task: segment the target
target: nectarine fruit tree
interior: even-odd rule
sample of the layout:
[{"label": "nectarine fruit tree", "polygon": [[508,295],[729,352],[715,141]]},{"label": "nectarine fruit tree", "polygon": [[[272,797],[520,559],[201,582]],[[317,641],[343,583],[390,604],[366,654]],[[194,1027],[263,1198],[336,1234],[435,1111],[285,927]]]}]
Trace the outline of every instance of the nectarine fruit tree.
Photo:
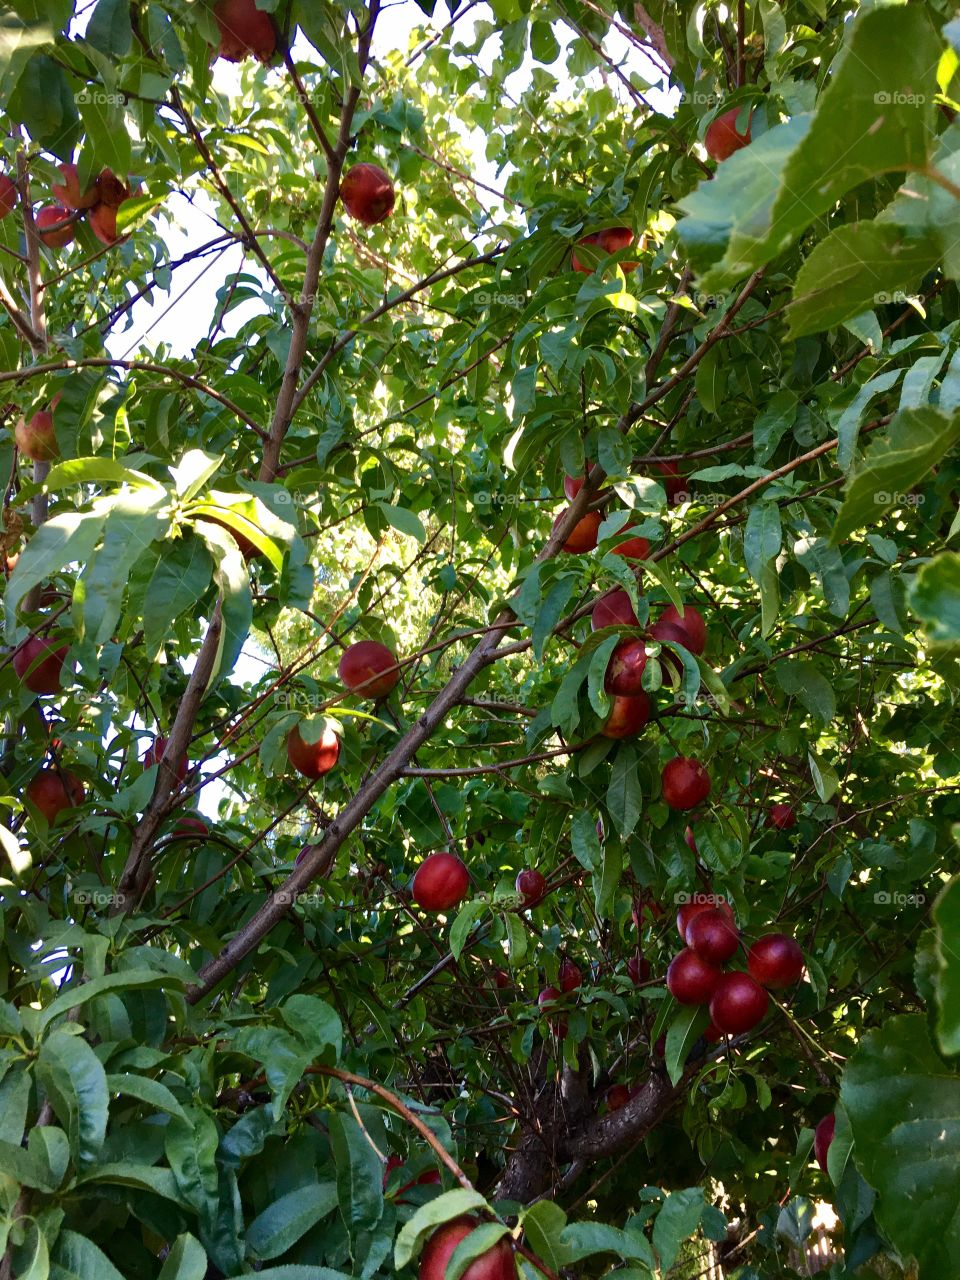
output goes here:
[{"label": "nectarine fruit tree", "polygon": [[945,3],[517,3],[15,0],[6,16],[0,123],[0,539],[4,556],[0,826],[0,1280],[317,1280],[694,1280],[829,1275],[834,1280],[943,1280],[959,1270],[960,734],[955,706],[960,667],[960,165],[958,23]]}]

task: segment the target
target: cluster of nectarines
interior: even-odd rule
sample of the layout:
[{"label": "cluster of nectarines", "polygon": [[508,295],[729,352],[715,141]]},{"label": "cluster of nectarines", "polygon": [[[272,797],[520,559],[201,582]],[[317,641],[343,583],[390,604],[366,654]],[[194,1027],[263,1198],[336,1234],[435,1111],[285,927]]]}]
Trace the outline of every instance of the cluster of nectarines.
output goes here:
[{"label": "cluster of nectarines", "polygon": [[767,989],[789,988],[801,978],[804,966],[803,955],[795,941],[782,933],[764,935],[752,944],[747,955],[747,972],[722,970],[740,948],[741,937],[732,908],[724,899],[700,894],[679,909],[676,927],[685,946],[671,961],[666,974],[666,986],[679,1003],[687,1005],[709,1005],[711,1022],[705,1034],[708,1040],[747,1032],[757,1025],[767,1013],[769,1002]]},{"label": "cluster of nectarines", "polygon": [[[363,640],[348,646],[341,657],[338,672],[343,685],[349,692],[376,699],[386,697],[398,683],[401,674],[396,655],[385,645],[377,641]],[[316,780],[331,771],[338,762],[340,751],[340,739],[332,728],[325,726],[316,741],[307,743],[296,724],[289,732],[287,740],[287,753],[290,764],[305,777]]]},{"label": "cluster of nectarines", "polygon": [[81,188],[78,167],[72,163],[63,163],[59,167],[63,182],[52,184],[51,191],[57,203],[42,207],[34,217],[40,239],[50,248],[65,247],[73,240],[75,225],[79,220],[79,215],[85,214],[95,236],[105,245],[113,245],[121,238],[117,231],[117,214],[120,206],[133,195],[131,188],[114,175],[111,170],[105,169],[85,188]]}]

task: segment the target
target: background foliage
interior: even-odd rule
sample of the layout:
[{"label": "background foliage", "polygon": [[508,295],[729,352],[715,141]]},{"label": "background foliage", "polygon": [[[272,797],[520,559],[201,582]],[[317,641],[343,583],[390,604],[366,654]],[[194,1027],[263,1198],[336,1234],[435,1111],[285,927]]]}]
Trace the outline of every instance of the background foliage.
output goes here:
[{"label": "background foliage", "polygon": [[[610,12],[589,0],[507,0],[422,13],[431,29],[394,48],[389,6],[268,0],[282,50],[226,96],[211,81],[212,12],[185,0],[13,0],[0,25],[3,151],[21,201],[0,226],[6,640],[41,629],[71,646],[61,694],[37,700],[5,661],[0,981],[0,1276],[185,1280],[252,1273],[288,1280],[415,1275],[419,1248],[435,1224],[472,1209],[513,1234],[524,1276],[757,1277],[806,1274],[817,1201],[837,1208],[827,1275],[947,1277],[956,1269],[960,976],[955,824],[960,818],[957,720],[960,136],[955,122],[960,28],[946,3],[651,3]],[[802,944],[807,973],[756,1032],[717,1046],[662,985],[676,942],[674,906],[697,889],[727,895],[747,938],[782,928]],[[609,636],[589,631],[591,600],[617,584],[634,594],[641,625],[670,601],[695,603],[709,622],[706,658],[665,667],[653,724],[635,741],[602,738]],[[178,269],[239,247],[202,341],[188,354],[150,343],[117,357],[138,300],[177,297]],[[43,248],[28,216],[74,156],[83,179],[107,166],[136,180],[111,249],[81,221],[70,249]],[[335,672],[342,645],[366,635],[388,641],[405,660],[400,688],[377,706],[345,694]],[[456,916],[427,916],[411,902],[408,882],[423,856],[444,847],[467,860],[472,897]],[[373,160],[395,177],[398,208],[382,226],[366,230],[334,202],[342,167]],[[660,766],[677,752],[702,758],[714,780],[691,847],[660,795]],[[286,764],[289,727],[324,715],[343,738],[339,767],[312,788]],[[636,271],[606,260],[590,275],[569,269],[573,242],[611,224],[643,233]],[[86,800],[51,829],[23,794],[42,764],[80,776]],[[18,456],[11,428],[57,396],[54,467]],[[752,144],[716,166],[701,146],[709,121],[734,106],[750,111]],[[170,258],[182,193],[216,213],[209,238]],[[605,482],[600,547],[586,556],[556,552]],[[535,1003],[566,957],[584,976],[558,1023]],[[186,781],[140,760],[156,732],[190,757]],[[641,575],[611,551],[629,518],[654,547]],[[812,1127],[837,1108],[828,1175],[811,1162]],[[518,870],[537,865],[551,892],[527,911],[513,888]],[[591,474],[559,534],[563,474]],[[799,824],[781,833],[764,821],[772,801],[791,802]],[[199,800],[210,822],[206,836],[176,826]],[[678,467],[685,497],[669,502],[662,463]],[[614,1082],[639,1087],[619,1111],[604,1100]]]}]

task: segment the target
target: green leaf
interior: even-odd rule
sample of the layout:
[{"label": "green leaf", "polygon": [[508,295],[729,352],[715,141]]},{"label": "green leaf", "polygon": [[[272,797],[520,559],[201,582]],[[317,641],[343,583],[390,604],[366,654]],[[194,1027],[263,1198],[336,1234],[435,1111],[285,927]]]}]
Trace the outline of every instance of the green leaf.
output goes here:
[{"label": "green leaf", "polygon": [[140,489],[132,492],[124,491],[107,500],[107,513],[102,532],[102,545],[89,557],[82,576],[84,585],[82,615],[85,635],[93,644],[101,645],[111,639],[122,611],[124,592],[134,566],[149,545],[162,537],[169,523],[169,514],[162,514],[158,509],[167,499],[163,492]]},{"label": "green leaf", "polygon": [[811,751],[808,751],[808,761],[815,789],[820,800],[826,803],[839,787],[839,779],[834,769],[824,761],[822,757]]},{"label": "green leaf", "polygon": [[84,564],[89,560],[100,534],[106,515],[105,509],[91,512],[55,515],[34,532],[20,556],[6,586],[4,602],[8,638],[13,639],[16,627],[16,613],[21,600],[31,588],[54,576],[72,562]]},{"label": "green leaf", "polygon": [[573,821],[571,829],[571,847],[576,858],[586,870],[592,871],[599,865],[602,854],[601,846],[596,826],[596,818],[586,809],[577,814]]},{"label": "green leaf", "polygon": [[614,758],[606,798],[607,808],[619,834],[624,837],[629,836],[634,830],[642,809],[642,791],[638,774],[636,749],[628,743],[621,743]]},{"label": "green leaf", "polygon": [[183,981],[172,976],[149,969],[134,969],[106,975],[70,988],[58,997],[39,1014],[37,1025],[38,1032],[47,1027],[54,1019],[108,991],[116,991],[132,988],[152,989],[164,987],[179,991],[183,989]]},{"label": "green leaf", "polygon": [[108,1095],[105,1071],[100,1060],[82,1037],[58,1030],[46,1037],[42,1043],[38,1060],[38,1076],[67,1135],[78,1166],[94,1163],[104,1141],[108,1116]]},{"label": "green leaf", "polygon": [[186,1120],[185,1112],[171,1091],[160,1082],[149,1077],[130,1072],[107,1075],[107,1087],[110,1094],[133,1097],[159,1110]]},{"label": "green leaf", "polygon": [[603,1253],[613,1253],[626,1260],[641,1261],[653,1270],[655,1261],[650,1244],[639,1231],[620,1230],[602,1223],[590,1222],[576,1222],[564,1227],[562,1234],[562,1243],[568,1265],[591,1255]]},{"label": "green leaf", "polygon": [[100,1182],[112,1185],[124,1186],[148,1192],[167,1200],[185,1210],[192,1207],[187,1198],[179,1191],[176,1179],[170,1169],[140,1164],[133,1160],[96,1165],[77,1182],[81,1185]]},{"label": "green leaf", "polygon": [[342,1025],[339,1015],[327,1002],[314,995],[297,994],[286,999],[280,1009],[281,1015],[288,1026],[316,1058],[331,1049],[331,1062],[339,1059],[342,1048]]},{"label": "green leaf", "polygon": [[419,517],[412,511],[383,502],[377,503],[377,507],[383,512],[391,526],[407,536],[413,537],[423,545],[426,541],[426,531]]},{"label": "green leaf", "polygon": [[833,528],[831,543],[835,546],[842,542],[857,528],[878,523],[890,507],[909,505],[908,491],[939,463],[960,437],[960,412],[947,416],[930,407],[902,411],[894,417],[883,435],[875,438],[862,460],[854,469],[847,484],[844,501]]},{"label": "green leaf", "polygon": [[837,457],[838,465],[844,470],[848,470],[853,460],[863,415],[868,404],[873,398],[894,386],[899,379],[903,371],[899,369],[885,371],[871,379],[859,389],[854,399],[842,413],[837,426],[837,436],[838,440]]},{"label": "green leaf", "polygon": [[130,10],[127,0],[99,0],[86,27],[85,37],[94,47],[104,53],[117,58],[123,58],[130,52],[133,37]]},{"label": "green leaf", "polygon": [[219,1179],[215,1160],[219,1137],[213,1117],[196,1107],[190,1107],[185,1120],[173,1116],[164,1130],[164,1151],[178,1191],[198,1216],[203,1234],[211,1231],[216,1220],[219,1196]]},{"label": "green leaf", "polygon": [[458,1188],[444,1193],[419,1208],[413,1216],[402,1228],[397,1238],[394,1253],[395,1265],[399,1271],[419,1255],[427,1236],[437,1227],[463,1214],[486,1208],[486,1201],[480,1193],[469,1189]]},{"label": "green leaf", "polygon": [[676,1085],[682,1076],[686,1060],[693,1046],[707,1027],[709,1019],[706,1009],[701,1006],[686,1006],[680,1008],[666,1032],[665,1060],[668,1076],[672,1084]]},{"label": "green leaf", "polygon": [[375,1228],[383,1213],[382,1163],[368,1136],[353,1116],[337,1112],[329,1116],[328,1129],[331,1148],[337,1171],[336,1182],[341,1216],[353,1242],[358,1232]]},{"label": "green leaf", "polygon": [[619,841],[610,839],[606,841],[602,847],[602,865],[593,878],[595,899],[595,911],[601,919],[608,917],[622,874],[622,853]]},{"label": "green leaf", "polygon": [[190,1233],[183,1233],[174,1240],[157,1280],[205,1280],[208,1266],[207,1256],[202,1246]]},{"label": "green leaf", "polygon": [[938,969],[935,977],[937,1001],[937,1034],[940,1048],[943,1053],[953,1055],[960,1053],[960,955],[957,950],[957,944],[960,939],[960,877],[954,877],[941,892],[933,908]]},{"label": "green leaf", "polygon": [[214,455],[199,449],[190,449],[183,454],[178,465],[169,467],[170,473],[173,478],[177,494],[182,502],[189,502],[217,472],[224,462],[224,454]]},{"label": "green leaf", "polygon": [[850,1119],[855,1143],[855,1162],[868,1183],[877,1191],[876,1217],[900,1253],[916,1257],[921,1276],[949,1276],[960,1253],[960,1183],[955,1176],[960,1158],[960,1078],[945,1066],[931,1045],[924,1015],[902,1015],[889,1019],[881,1028],[867,1032],[847,1064],[841,1084],[841,1100]]},{"label": "green leaf", "polygon": [[214,568],[212,558],[200,538],[189,537],[165,545],[163,553],[152,576],[144,598],[143,611],[144,638],[148,655],[153,656],[159,652],[165,639],[169,636],[174,622],[183,615],[192,613],[195,606],[209,586]]},{"label": "green leaf", "polygon": [[671,1269],[677,1258],[682,1244],[693,1235],[699,1224],[704,1207],[704,1192],[702,1187],[694,1187],[669,1193],[657,1215],[653,1225],[652,1240],[653,1246],[659,1257],[661,1270],[665,1273]]},{"label": "green leaf", "polygon": [[475,923],[486,910],[487,906],[486,902],[481,900],[474,900],[467,903],[459,912],[453,924],[450,929],[449,940],[450,949],[455,959],[459,959],[466,944]]},{"label": "green leaf", "polygon": [[910,583],[908,602],[922,622],[931,643],[937,647],[954,646],[960,639],[960,555],[954,552],[943,552],[921,567]]},{"label": "green leaf", "polygon": [[259,1214],[250,1225],[246,1234],[246,1244],[258,1259],[270,1260],[283,1254],[337,1205],[337,1184],[331,1180],[325,1182],[308,1184],[282,1195]]},{"label": "green leaf", "polygon": [[793,658],[776,663],[774,669],[778,682],[785,693],[797,697],[810,713],[818,717],[825,727],[836,717],[836,700],[832,684],[811,663],[809,659]]},{"label": "green leaf", "polygon": [[40,1158],[37,1153],[26,1150],[19,1144],[0,1139],[0,1160],[3,1171],[21,1185],[50,1193],[54,1192],[58,1185],[45,1161]]},{"label": "green leaf", "polygon": [[838,228],[813,248],[797,275],[792,300],[787,309],[790,336],[794,338],[830,328],[869,309],[895,300],[895,296],[915,289],[921,278],[939,262],[938,248],[932,235],[915,236],[898,226],[876,222],[861,222]]},{"label": "green leaf", "polygon": [[107,1280],[125,1280],[104,1252],[90,1239],[71,1230],[64,1229],[58,1234],[53,1254],[54,1268],[52,1275],[57,1278],[59,1268],[59,1280]]},{"label": "green leaf", "polygon": [[567,1223],[567,1216],[563,1209],[551,1201],[545,1199],[537,1201],[522,1212],[520,1220],[523,1228],[525,1239],[532,1252],[555,1271],[560,1271],[564,1264],[566,1256],[560,1238]]}]

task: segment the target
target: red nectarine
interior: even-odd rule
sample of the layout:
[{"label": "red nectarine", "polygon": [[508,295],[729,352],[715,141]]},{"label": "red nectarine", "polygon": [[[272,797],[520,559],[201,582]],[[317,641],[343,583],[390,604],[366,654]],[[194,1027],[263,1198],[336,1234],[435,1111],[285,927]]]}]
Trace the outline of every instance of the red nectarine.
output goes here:
[{"label": "red nectarine", "polygon": [[459,857],[450,853],[440,852],[428,856],[418,868],[413,878],[412,895],[415,902],[425,911],[436,912],[446,911],[458,905],[467,894],[469,887],[469,874],[465,865]]},{"label": "red nectarine", "polygon": [[66,770],[44,769],[35,776],[26,787],[25,797],[44,817],[49,825],[53,825],[62,811],[79,805],[83,803],[85,793],[83,784],[77,776]]},{"label": "red nectarine", "polygon": [[76,211],[90,209],[101,198],[98,194],[96,180],[91,181],[86,190],[81,191],[77,166],[73,163],[64,163],[58,166],[64,181],[59,184],[55,183],[51,185],[51,192],[61,206],[67,209]]},{"label": "red nectarine", "polygon": [[0,174],[0,220],[11,213],[17,202],[18,192],[16,185],[8,176]]},{"label": "red nectarine", "polygon": [[[467,1215],[450,1220],[439,1227],[429,1238],[421,1256],[419,1271],[419,1280],[447,1280],[449,1261],[460,1242],[480,1225],[480,1219]],[[517,1274],[512,1245],[508,1237],[503,1237],[473,1261],[461,1274],[461,1280],[516,1280]]]},{"label": "red nectarine", "polygon": [[12,665],[22,684],[31,692],[42,695],[54,694],[60,692],[63,666],[68,650],[68,645],[58,645],[55,641],[32,634],[17,646],[12,655]]},{"label": "red nectarine", "polygon": [[257,7],[253,0],[219,0],[213,9],[220,33],[220,43],[217,56],[232,62],[240,62],[251,54],[264,64],[271,59],[276,49],[276,32],[269,14]]},{"label": "red nectarine", "polygon": [[351,216],[365,225],[375,225],[384,221],[392,213],[395,202],[395,190],[389,175],[379,166],[369,163],[355,164],[343,177],[340,186],[340,197],[347,211]]},{"label": "red nectarine", "polygon": [[340,753],[340,739],[331,727],[325,727],[317,741],[308,744],[303,738],[297,725],[288,733],[287,744],[287,753],[290,764],[305,777],[316,780],[332,770],[336,764]]},{"label": "red nectarine", "polygon": [[717,116],[707,128],[704,139],[704,146],[711,159],[718,162],[726,159],[736,151],[748,145],[751,140],[751,122],[748,114],[744,133],[740,133],[736,127],[738,118],[743,108],[737,106]]},{"label": "red nectarine", "polygon": [[364,640],[349,645],[341,657],[338,668],[340,678],[345,686],[352,692],[376,699],[387,696],[400,680],[396,656],[386,645],[376,641]]},{"label": "red nectarine", "polygon": [[35,216],[35,221],[41,241],[50,248],[57,248],[67,246],[74,239],[74,227],[69,209],[57,205],[41,208]]},{"label": "red nectarine", "polygon": [[634,736],[642,730],[649,721],[651,706],[649,697],[642,691],[631,696],[615,696],[610,713],[601,730],[602,736],[618,740]]}]

